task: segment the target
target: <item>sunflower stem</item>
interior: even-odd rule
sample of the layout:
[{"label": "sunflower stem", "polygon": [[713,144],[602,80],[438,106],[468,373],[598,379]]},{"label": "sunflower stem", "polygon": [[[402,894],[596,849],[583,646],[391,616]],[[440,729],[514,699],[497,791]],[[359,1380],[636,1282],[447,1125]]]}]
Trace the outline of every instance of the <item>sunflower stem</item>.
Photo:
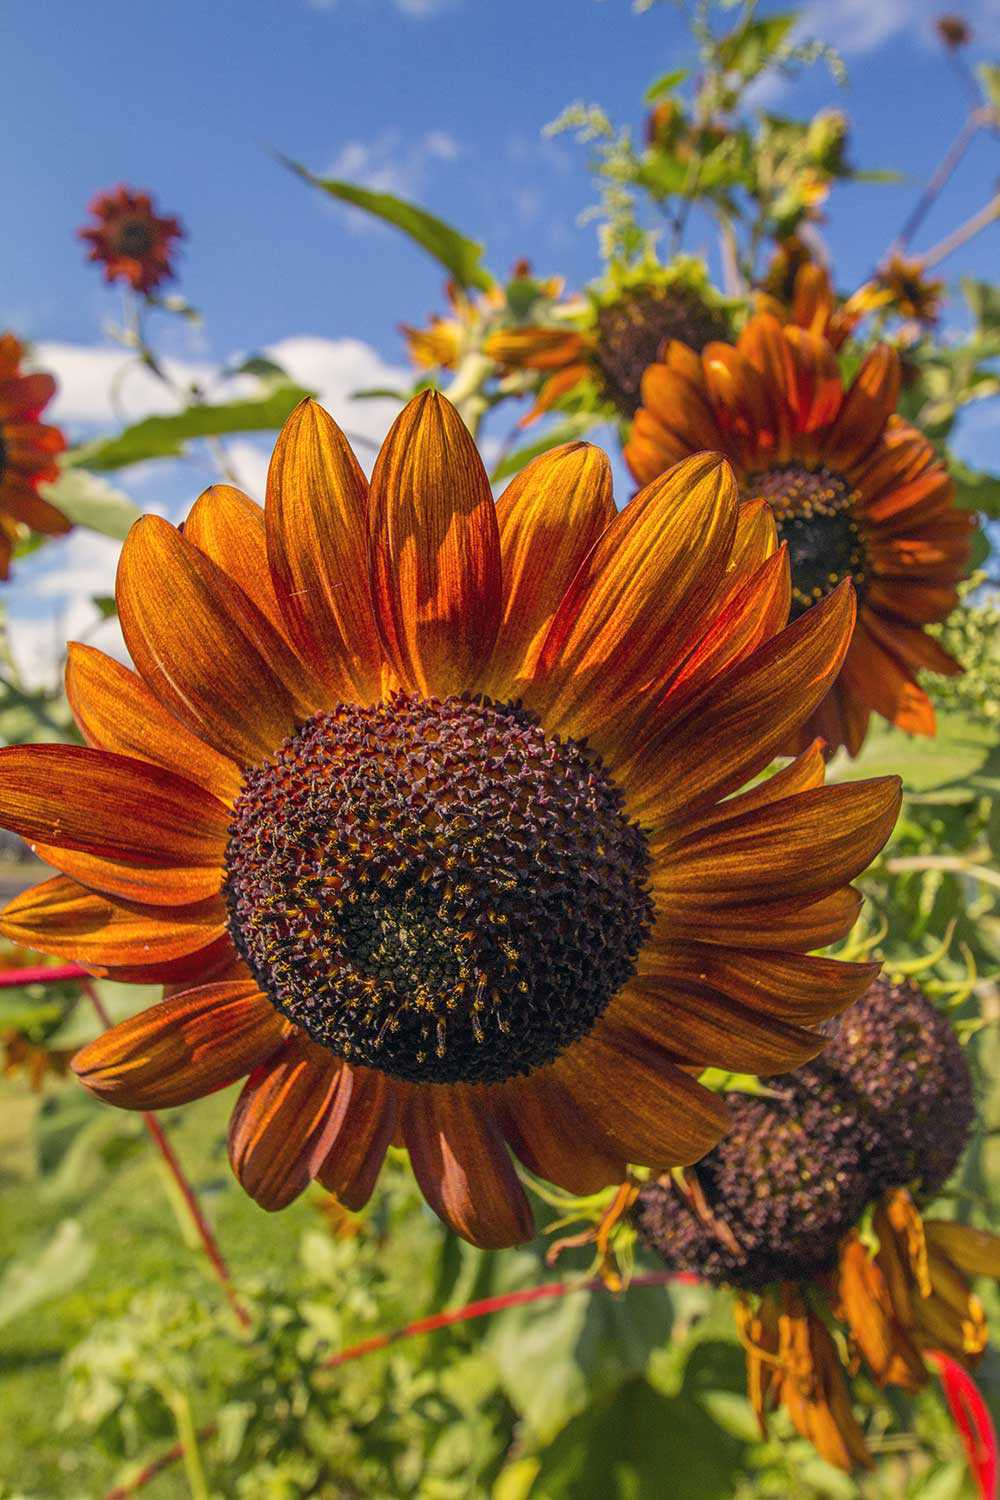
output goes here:
[{"label": "sunflower stem", "polygon": [[996,124],[996,111],[986,106],[980,106],[970,112],[962,128],[924,189],[922,194],[886,253],[886,258],[903,253],[957,167],[975,136],[987,125]]},{"label": "sunflower stem", "polygon": [[1000,217],[1000,194],[997,194],[975,214],[968,219],[951,234],[937,244],[920,259],[920,269],[926,271],[932,269]]},{"label": "sunflower stem", "polygon": [[[252,1326],[251,1316],[237,1294],[229,1268],[213,1231],[202,1210],[196,1194],[156,1115],[148,1111],[142,1111],[144,1124],[176,1188],[192,1226],[238,1322],[245,1330]],[[81,988],[93,1007],[101,1023],[108,1029],[113,1025],[112,1020],[90,977],[80,978]]]}]

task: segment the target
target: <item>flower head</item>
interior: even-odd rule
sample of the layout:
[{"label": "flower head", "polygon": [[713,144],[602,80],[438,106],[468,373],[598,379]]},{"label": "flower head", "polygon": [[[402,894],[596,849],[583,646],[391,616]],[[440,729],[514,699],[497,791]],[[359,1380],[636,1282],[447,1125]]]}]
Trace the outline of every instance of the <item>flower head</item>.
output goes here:
[{"label": "flower head", "polygon": [[120,279],[137,291],[148,296],[164,282],[176,276],[173,264],[174,242],[184,237],[183,227],[177,217],[158,215],[149,193],[122,186],[97,195],[88,207],[96,222],[80,228],[78,237],[90,245],[88,260],[103,264],[105,280],[110,283]]},{"label": "flower head", "polygon": [[907,258],[898,254],[890,257],[879,269],[875,284],[883,294],[884,305],[900,317],[924,324],[934,324],[940,316],[942,298],[945,288],[945,281],[926,275],[921,260]]},{"label": "flower head", "polygon": [[763,1428],[769,1408],[780,1404],[828,1460],[846,1468],[870,1460],[851,1407],[846,1374],[820,1313],[847,1338],[877,1382],[916,1391],[929,1377],[923,1354],[937,1348],[968,1364],[986,1347],[986,1316],[966,1277],[970,1274],[1000,1275],[1000,1240],[984,1231],[942,1220],[923,1219],[909,1190],[933,1195],[953,1171],[969,1138],[973,1116],[971,1077],[950,1025],[915,986],[880,980],[829,1029],[833,1039],[822,1057],[773,1084],[766,1096],[731,1098],[732,1131],[696,1166],[642,1188],[632,1213],[642,1238],[672,1266],[739,1289],[738,1321],[748,1357],[748,1389]]},{"label": "flower head", "polygon": [[127,1108],[180,1104],[249,1075],[232,1117],[230,1160],[243,1185],[265,1208],[282,1208],[316,1178],[353,1209],[367,1201],[389,1142],[404,1144],[427,1200],[460,1233],[482,1245],[508,1245],[531,1235],[531,1210],[510,1158],[576,1194],[621,1181],[627,1162],[663,1166],[699,1158],[725,1129],[726,1108],[693,1077],[708,1064],[782,1072],[821,1049],[817,1026],[869,984],[874,967],[807,956],[851,926],[859,902],[847,883],[885,842],[900,803],[896,777],[826,788],[817,748],[739,796],[827,690],[852,629],[849,586],[785,629],[789,579],[766,506],[740,504],[726,464],[709,454],[680,465],[615,513],[606,457],[579,443],[536,459],[494,503],[482,463],[454,408],[427,391],[397,418],[367,484],[342,434],[320,407],[304,402],[283,429],[270,470],[266,512],[225,485],[205,492],[180,530],[153,516],[136,523],[123,548],[116,597],[134,672],[87,646],[70,646],[67,689],[85,743],[0,749],[1,816],[62,873],[7,906],[0,929],[120,979],[168,984],[169,998],[86,1046],[73,1065],[90,1090]]},{"label": "flower head", "polygon": [[8,578],[12,550],[19,537],[29,529],[45,534],[62,534],[72,529],[69,520],[50,502],[37,493],[40,483],[57,479],[59,472],[58,456],[67,446],[60,428],[38,421],[56,391],[54,378],[46,373],[26,373],[22,368],[24,347],[10,332],[0,335],[0,577]]},{"label": "flower head", "polygon": [[857,627],[839,679],[805,732],[858,753],[873,711],[911,733],[934,734],[933,706],[916,679],[921,668],[952,675],[961,668],[922,628],[947,616],[957,602],[956,584],[966,568],[974,519],[955,507],[953,486],[930,441],[895,415],[900,381],[898,355],[881,345],[868,354],[851,384],[845,387],[832,346],[820,336],[761,313],[750,320],[735,345],[711,343],[700,357],[674,343],[643,378],[643,403],[624,454],[639,483],[648,483],[683,456],[710,447],[725,452],[735,467],[742,497],[767,501],[790,555],[794,617],[850,577],[860,597]]},{"label": "flower head", "polygon": [[676,340],[699,352],[711,341],[728,335],[728,320],[698,269],[684,266],[679,274],[659,268],[595,294],[589,303],[581,302],[576,317],[559,322],[535,322],[497,331],[488,338],[483,349],[505,369],[538,371],[544,377],[532,409],[523,422],[529,423],[573,391],[589,385],[595,398],[627,418],[633,417],[640,403],[641,380],[646,369],[656,360],[665,341]]}]

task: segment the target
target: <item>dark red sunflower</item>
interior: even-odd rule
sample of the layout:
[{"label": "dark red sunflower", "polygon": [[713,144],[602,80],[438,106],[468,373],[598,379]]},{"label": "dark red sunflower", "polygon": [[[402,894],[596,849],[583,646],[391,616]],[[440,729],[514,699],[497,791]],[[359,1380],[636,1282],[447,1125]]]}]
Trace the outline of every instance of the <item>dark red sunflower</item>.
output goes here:
[{"label": "dark red sunflower", "polygon": [[92,1091],[129,1109],[173,1106],[249,1076],[231,1119],[230,1160],[246,1190],[267,1209],[283,1208],[315,1178],[353,1209],[367,1201],[389,1143],[405,1146],[428,1202],[461,1234],[480,1245],[509,1245],[532,1234],[531,1209],[510,1157],[575,1194],[620,1182],[626,1163],[685,1163],[700,1157],[726,1128],[725,1107],[694,1078],[708,1064],[773,1073],[813,1056],[824,1043],[814,1024],[849,1003],[871,979],[874,967],[808,956],[852,925],[860,900],[848,884],[885,842],[899,807],[896,777],[825,788],[816,748],[738,796],[821,699],[837,670],[854,622],[849,584],[787,628],[789,577],[766,505],[741,505],[728,466],[711,454],[682,463],[615,513],[607,458],[583,443],[554,450],[527,467],[495,503],[482,462],[454,407],[427,391],[402,412],[381,450],[369,487],[341,432],[319,407],[305,402],[286,423],[271,464],[266,511],[225,485],[205,492],[180,530],[153,516],[137,522],[123,548],[116,591],[134,672],[87,646],[70,646],[67,692],[86,743],[0,749],[0,817],[61,874],[7,906],[0,930],[43,951],[70,956],[121,981],[165,983],[167,999],[86,1046],[74,1066]]},{"label": "dark red sunflower", "polygon": [[897,353],[884,344],[874,349],[846,388],[831,344],[820,335],[761,313],[750,320],[736,344],[710,343],[701,356],[674,342],[643,378],[643,405],[636,417],[624,455],[639,483],[648,483],[684,456],[706,449],[722,450],[735,466],[742,498],[766,500],[790,553],[794,619],[849,577],[857,589],[860,610],[851,647],[831,693],[810,720],[802,737],[821,736],[831,751],[844,744],[855,755],[863,742],[873,710],[912,734],[934,734],[933,706],[916,679],[921,668],[952,676],[962,669],[922,627],[945,618],[957,604],[956,586],[966,570],[975,518],[955,506],[953,484],[929,440],[895,414],[901,374]]},{"label": "dark red sunflower", "polygon": [[59,472],[58,455],[67,447],[60,428],[39,422],[39,417],[56,392],[54,377],[46,373],[22,371],[23,346],[11,332],[0,335],[0,578],[8,578],[12,549],[26,528],[45,534],[61,534],[71,530],[71,522],[52,504],[37,493],[40,483],[57,479]]},{"label": "dark red sunflower", "polygon": [[[846,1470],[873,1462],[852,1405],[849,1377],[862,1359],[875,1383],[917,1391],[931,1378],[926,1356],[939,1349],[968,1368],[983,1355],[988,1335],[985,1313],[969,1277],[1000,1277],[1000,1237],[957,1221],[923,1217],[915,1200],[933,1198],[953,1173],[969,1140],[974,1114],[970,1069],[951,1025],[914,984],[881,979],[831,1028],[832,1042],[822,1057],[769,1086],[767,1095],[731,1098],[732,1129],[697,1166],[644,1185],[632,1211],[642,1238],[672,1267],[738,1289],[737,1321],[747,1354],[748,1390],[763,1432],[770,1408],[784,1406],[796,1428],[830,1462]],[[837,1345],[846,1346],[851,1357],[845,1364]]]},{"label": "dark red sunflower", "polygon": [[184,237],[183,227],[176,217],[157,214],[150,193],[122,186],[97,195],[88,206],[97,223],[85,225],[78,231],[79,237],[90,245],[89,260],[103,264],[105,280],[110,283],[120,279],[137,291],[149,295],[165,281],[174,278],[173,255],[176,241]]}]

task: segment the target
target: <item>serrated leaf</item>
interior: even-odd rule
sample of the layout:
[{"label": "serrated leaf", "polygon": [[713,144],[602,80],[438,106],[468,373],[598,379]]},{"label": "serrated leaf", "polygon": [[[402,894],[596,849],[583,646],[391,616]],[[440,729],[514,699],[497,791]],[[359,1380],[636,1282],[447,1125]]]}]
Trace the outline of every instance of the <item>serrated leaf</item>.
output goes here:
[{"label": "serrated leaf", "polygon": [[103,470],[115,470],[150,459],[179,457],[184,453],[186,444],[193,439],[236,433],[279,429],[297,405],[312,393],[292,382],[285,382],[276,385],[262,397],[215,404],[194,404],[175,414],[149,417],[111,438],[100,439],[74,451],[72,462]]},{"label": "serrated leaf", "polygon": [[67,1218],[59,1224],[52,1239],[41,1251],[9,1264],[0,1278],[0,1327],[5,1325],[55,1297],[61,1296],[86,1275],[94,1259],[94,1248],[84,1237],[79,1222]]},{"label": "serrated leaf", "polygon": [[40,487],[43,497],[59,508],[73,523],[116,540],[123,540],[132,526],[143,514],[127,495],[96,475],[77,465],[77,455],[80,450],[76,450],[57,479]]},{"label": "serrated leaf", "polygon": [[279,160],[307,182],[339,200],[399,229],[441,264],[459,285],[485,290],[492,286],[493,278],[482,264],[483,246],[463,235],[447,223],[419,206],[391,194],[375,191],[343,180],[318,176],[299,163],[279,153]]}]

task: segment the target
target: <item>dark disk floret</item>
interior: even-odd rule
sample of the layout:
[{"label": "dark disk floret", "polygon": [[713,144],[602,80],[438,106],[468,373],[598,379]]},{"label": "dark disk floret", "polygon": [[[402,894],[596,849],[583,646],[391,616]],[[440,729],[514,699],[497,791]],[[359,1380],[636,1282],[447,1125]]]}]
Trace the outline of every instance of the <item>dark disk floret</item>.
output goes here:
[{"label": "dark disk floret", "polygon": [[641,378],[647,367],[655,362],[665,341],[678,340],[700,353],[708,343],[729,337],[728,324],[723,314],[708,304],[695,288],[678,283],[667,287],[647,287],[631,290],[599,310],[597,317],[598,335],[596,357],[607,396],[625,417],[633,418],[641,403]]},{"label": "dark disk floret", "polygon": [[839,1242],[860,1216],[870,1193],[858,1101],[839,1075],[816,1062],[775,1082],[773,1096],[731,1095],[729,1101],[733,1125],[728,1135],[682,1179],[666,1178],[643,1187],[633,1213],[642,1239],[674,1269],[695,1271],[705,1279],[757,1290],[775,1281],[808,1277],[834,1266]]},{"label": "dark disk floret", "polygon": [[468,699],[425,700],[401,694],[372,708],[348,704],[315,716],[264,765],[248,773],[234,809],[224,882],[234,943],[274,1006],[347,1061],[414,1082],[496,1082],[544,1065],[589,1030],[629,975],[651,922],[646,838],[624,814],[621,795],[595,756],[579,743],[547,737],[533,714],[515,705]]},{"label": "dark disk floret", "polygon": [[874,1191],[894,1186],[911,1187],[927,1197],[937,1192],[952,1174],[968,1141],[975,1114],[972,1080],[966,1057],[950,1022],[911,980],[895,983],[883,976],[833,1025],[831,1041],[823,1057],[852,1081],[865,1103]]},{"label": "dark disk floret", "polygon": [[779,466],[749,477],[744,487],[746,499],[767,499],[775,518],[779,540],[787,544],[792,585],[791,619],[797,618],[807,609],[824,598],[846,578],[850,578],[858,595],[863,596],[866,579],[866,547],[856,519],[858,496],[842,476],[823,467],[812,471],[799,463]]}]

